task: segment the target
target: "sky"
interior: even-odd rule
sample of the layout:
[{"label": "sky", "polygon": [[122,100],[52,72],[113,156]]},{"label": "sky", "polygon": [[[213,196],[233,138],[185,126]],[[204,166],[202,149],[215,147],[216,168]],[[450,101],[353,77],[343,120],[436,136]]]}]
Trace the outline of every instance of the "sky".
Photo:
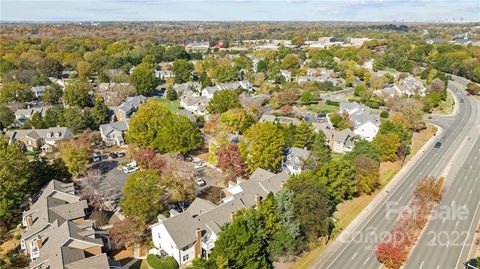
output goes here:
[{"label": "sky", "polygon": [[480,22],[480,0],[0,0],[0,21],[378,21],[401,22],[426,22],[449,21]]}]

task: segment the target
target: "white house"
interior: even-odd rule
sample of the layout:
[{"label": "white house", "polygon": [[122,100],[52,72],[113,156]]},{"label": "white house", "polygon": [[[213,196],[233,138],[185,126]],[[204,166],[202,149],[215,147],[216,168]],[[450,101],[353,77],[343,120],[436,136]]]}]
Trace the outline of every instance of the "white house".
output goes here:
[{"label": "white house", "polygon": [[125,145],[124,135],[128,129],[129,123],[129,119],[125,119],[125,120],[109,123],[107,124],[103,124],[99,126],[100,132],[101,137],[106,146],[112,146],[114,145],[121,146]]},{"label": "white house", "polygon": [[243,80],[243,81],[227,83],[223,83],[218,85],[205,88],[202,91],[202,96],[204,96],[208,98],[209,99],[213,98],[214,93],[220,90],[232,90],[243,89],[249,91],[251,91],[253,88],[252,84],[248,81],[247,80]]},{"label": "white house", "polygon": [[266,198],[269,193],[276,193],[281,190],[283,184],[288,178],[288,174],[283,172],[278,174],[274,174],[268,171],[258,168],[251,176],[248,180],[235,183],[229,182],[229,187],[223,190],[225,197],[218,206],[206,200],[200,198],[196,198],[187,210],[181,213],[175,214],[169,218],[162,215],[158,215],[158,222],[151,226],[152,235],[152,239],[158,253],[165,253],[171,256],[177,261],[180,266],[188,264],[196,257],[201,257],[208,258],[214,246],[219,234],[221,226],[232,221],[236,212],[240,209],[257,206],[263,198]]},{"label": "white house", "polygon": [[304,169],[305,162],[310,158],[311,152],[307,150],[299,148],[293,147],[291,147],[286,150],[284,159],[282,163],[282,168],[286,171],[291,175],[295,175],[301,173]]},{"label": "white house", "polygon": [[47,87],[48,86],[35,86],[31,88],[31,90],[34,94],[36,99],[40,99],[43,95],[44,92]]},{"label": "white house", "polygon": [[363,139],[370,141],[375,137],[379,130],[380,120],[378,115],[370,113],[370,109],[364,105],[354,102],[341,102],[340,107],[340,113],[348,113],[349,116],[353,124],[353,133],[359,136]]}]

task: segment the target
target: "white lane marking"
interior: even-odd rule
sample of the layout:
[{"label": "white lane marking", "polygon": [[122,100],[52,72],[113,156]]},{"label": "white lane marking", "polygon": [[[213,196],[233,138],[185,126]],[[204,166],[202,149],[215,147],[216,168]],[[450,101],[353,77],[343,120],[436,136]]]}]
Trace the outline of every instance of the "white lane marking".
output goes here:
[{"label": "white lane marking", "polygon": [[458,190],[458,192],[461,192],[461,188],[462,190],[461,186]]},{"label": "white lane marking", "polygon": [[464,180],[467,180],[467,176],[466,177],[465,175]]},{"label": "white lane marking", "polygon": [[442,221],[442,225],[445,221],[445,216]]},{"label": "white lane marking", "polygon": [[448,249],[450,241],[448,241],[446,246]]},{"label": "white lane marking", "polygon": [[419,269],[422,269],[424,262],[425,261],[422,261]]},{"label": "white lane marking", "polygon": [[438,269],[440,268],[440,265],[438,265],[437,268]]},{"label": "white lane marking", "polygon": [[369,260],[370,258],[369,256],[364,262],[363,264],[365,265]]},{"label": "white lane marking", "polygon": [[459,221],[457,219],[455,226],[456,228],[458,225]]},{"label": "white lane marking", "polygon": [[358,250],[352,257],[351,259],[353,259],[357,256],[358,252]]},{"label": "white lane marking", "polygon": [[456,264],[456,268],[458,268],[461,261],[464,250],[467,244],[466,243],[473,225],[475,221],[475,219],[479,209],[480,203],[478,203],[475,211],[471,222],[469,228],[468,228],[466,236],[464,241],[462,247],[460,254],[458,257]]},{"label": "white lane marking", "polygon": [[470,190],[469,192],[470,196],[472,194],[472,190]]},{"label": "white lane marking", "polygon": [[408,186],[411,187],[413,186],[413,183],[412,183]]}]

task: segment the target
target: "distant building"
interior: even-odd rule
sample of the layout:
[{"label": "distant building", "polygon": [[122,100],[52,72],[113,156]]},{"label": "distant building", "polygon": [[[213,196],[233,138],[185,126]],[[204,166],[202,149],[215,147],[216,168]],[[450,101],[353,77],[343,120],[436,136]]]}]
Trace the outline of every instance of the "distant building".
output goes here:
[{"label": "distant building", "polygon": [[36,112],[40,113],[44,118],[47,110],[53,106],[43,106],[41,107],[35,107],[24,109],[17,109],[14,114],[15,114],[16,122],[18,125],[22,125],[26,121],[31,118]]},{"label": "distant building", "polygon": [[232,90],[243,89],[249,91],[253,90],[253,86],[252,85],[249,81],[243,80],[243,81],[227,83],[223,83],[218,85],[205,88],[202,91],[202,96],[204,96],[208,98],[209,99],[213,98],[214,93],[220,90]]}]

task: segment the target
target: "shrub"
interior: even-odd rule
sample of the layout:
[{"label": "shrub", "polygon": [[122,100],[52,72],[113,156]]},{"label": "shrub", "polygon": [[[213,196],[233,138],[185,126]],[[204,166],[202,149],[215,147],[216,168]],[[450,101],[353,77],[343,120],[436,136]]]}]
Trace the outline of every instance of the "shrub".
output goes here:
[{"label": "shrub", "polygon": [[336,101],[326,100],[326,104],[329,105],[336,106],[340,106],[340,103]]},{"label": "shrub", "polygon": [[389,113],[387,111],[383,111],[380,113],[380,117],[383,118],[388,118],[389,117]]},{"label": "shrub", "polygon": [[173,257],[169,256],[163,257],[165,258],[160,258],[156,255],[150,253],[147,257],[147,262],[150,267],[154,269],[177,269],[178,265],[176,261]]}]

